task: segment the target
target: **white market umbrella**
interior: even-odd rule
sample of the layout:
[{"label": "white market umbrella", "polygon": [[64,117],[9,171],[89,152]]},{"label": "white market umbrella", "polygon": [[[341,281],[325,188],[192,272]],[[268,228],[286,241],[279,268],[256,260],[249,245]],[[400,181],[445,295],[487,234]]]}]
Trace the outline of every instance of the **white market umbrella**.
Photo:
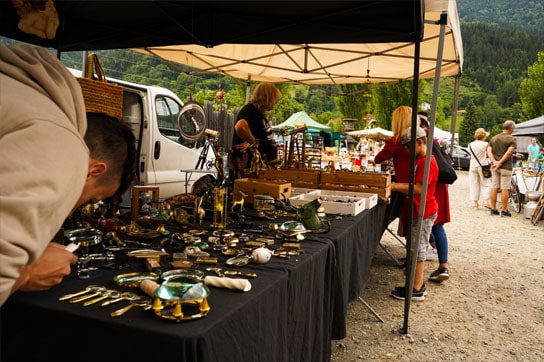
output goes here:
[{"label": "white market umbrella", "polygon": [[394,133],[392,131],[388,130],[378,127],[374,128],[359,130],[346,132],[347,134],[351,136],[364,137],[371,139],[388,139],[392,137]]}]

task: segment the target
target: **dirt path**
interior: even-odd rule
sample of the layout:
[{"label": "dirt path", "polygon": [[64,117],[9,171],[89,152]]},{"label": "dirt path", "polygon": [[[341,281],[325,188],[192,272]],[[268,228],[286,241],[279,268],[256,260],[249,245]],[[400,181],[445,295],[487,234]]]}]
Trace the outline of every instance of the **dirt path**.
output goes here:
[{"label": "dirt path", "polygon": [[[348,338],[332,342],[332,361],[358,361],[362,360],[385,361],[544,361],[544,219],[535,226],[521,213],[509,218],[490,216],[487,208],[473,209],[468,196],[468,173],[460,170],[458,180],[450,188],[452,222],[445,226],[449,241],[449,261],[450,279],[442,284],[426,282],[429,293],[424,302],[412,302],[407,334],[398,333],[404,322],[404,303],[388,296],[393,288],[404,283],[404,273],[382,249],[378,248],[373,264],[371,279],[361,295],[386,322],[380,323],[359,301],[351,302],[348,313]],[[386,231],[381,242],[398,258],[405,257],[405,248]],[[437,261],[428,261],[426,265],[426,276],[437,267]],[[396,231],[396,224],[391,225]]]}]

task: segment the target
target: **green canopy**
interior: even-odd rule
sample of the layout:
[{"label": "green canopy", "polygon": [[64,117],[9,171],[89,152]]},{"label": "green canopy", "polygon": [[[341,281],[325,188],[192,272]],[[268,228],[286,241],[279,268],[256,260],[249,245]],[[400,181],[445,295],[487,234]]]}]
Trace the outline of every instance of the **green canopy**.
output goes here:
[{"label": "green canopy", "polygon": [[272,127],[276,130],[280,130],[286,128],[294,128],[295,122],[300,123],[305,123],[308,129],[308,130],[319,131],[330,131],[331,129],[330,127],[319,123],[311,118],[306,112],[300,111],[290,116],[287,120],[280,124]]}]

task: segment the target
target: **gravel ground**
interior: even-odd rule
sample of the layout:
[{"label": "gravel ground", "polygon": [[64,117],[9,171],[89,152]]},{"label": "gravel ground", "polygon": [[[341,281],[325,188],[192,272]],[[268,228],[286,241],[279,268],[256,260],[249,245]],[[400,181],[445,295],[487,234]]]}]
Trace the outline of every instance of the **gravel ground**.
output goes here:
[{"label": "gravel ground", "polygon": [[[450,279],[440,284],[426,282],[428,294],[424,302],[412,302],[407,325],[407,334],[399,331],[405,325],[404,302],[391,298],[389,293],[395,286],[404,284],[404,273],[382,248],[377,249],[371,272],[371,279],[360,296],[384,319],[383,324],[358,300],[351,303],[348,312],[348,331],[346,339],[332,341],[331,361],[480,361],[544,361],[544,355],[544,230],[544,219],[535,225],[524,217],[523,210],[509,218],[491,216],[486,208],[474,209],[468,195],[468,172],[458,171],[459,178],[450,188],[452,222],[445,226],[449,241],[449,263]],[[382,244],[397,258],[405,257],[405,248],[387,231],[382,238]],[[437,261],[428,261],[426,265],[426,276],[438,267]],[[390,226],[396,232],[396,222]]]}]

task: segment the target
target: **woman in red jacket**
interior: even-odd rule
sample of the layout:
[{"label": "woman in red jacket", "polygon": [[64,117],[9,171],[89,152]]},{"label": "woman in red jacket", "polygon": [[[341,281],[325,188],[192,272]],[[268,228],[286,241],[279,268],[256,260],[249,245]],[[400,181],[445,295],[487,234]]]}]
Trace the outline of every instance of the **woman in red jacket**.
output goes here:
[{"label": "woman in red jacket", "polygon": [[[400,106],[393,111],[392,120],[392,130],[394,134],[386,143],[380,152],[374,158],[375,164],[380,164],[392,159],[394,168],[396,183],[409,183],[410,169],[410,151],[402,145],[401,137],[404,130],[411,126],[412,111],[411,107],[405,106]],[[407,206],[407,195],[403,194],[399,194],[399,210],[400,214],[399,219],[400,220],[397,232],[399,236],[406,236],[407,221],[411,219],[406,217],[408,209]]]}]

